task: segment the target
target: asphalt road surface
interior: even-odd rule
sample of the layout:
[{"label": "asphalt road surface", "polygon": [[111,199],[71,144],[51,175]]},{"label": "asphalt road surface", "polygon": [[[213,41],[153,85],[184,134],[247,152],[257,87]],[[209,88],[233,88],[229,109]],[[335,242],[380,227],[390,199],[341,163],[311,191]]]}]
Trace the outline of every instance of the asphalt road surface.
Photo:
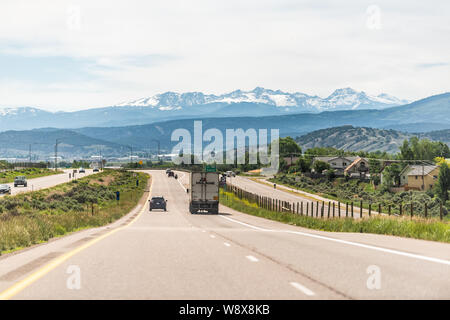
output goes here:
[{"label": "asphalt road surface", "polygon": [[[11,187],[11,191],[12,191],[11,195],[15,195],[21,193],[40,190],[41,189],[52,187],[56,185],[71,181],[73,177],[69,180],[69,173],[72,174],[72,169],[68,170],[64,170],[64,173],[32,179],[27,180],[27,187],[19,186],[14,188],[14,183],[6,183]],[[77,173],[75,176],[76,179],[81,178],[85,176],[93,174],[93,169],[86,169],[86,173],[82,174]]]},{"label": "asphalt road surface", "polygon": [[168,211],[149,211],[147,201],[117,222],[106,227],[82,231],[42,245],[0,257],[0,298],[5,299],[388,299],[450,299],[450,244],[377,235],[320,232],[288,225],[252,216],[221,207],[219,215],[188,214],[188,196],[183,185],[187,180],[187,174],[179,172],[179,180],[167,177],[163,171],[151,171],[153,181],[149,196],[163,195],[168,201]]}]

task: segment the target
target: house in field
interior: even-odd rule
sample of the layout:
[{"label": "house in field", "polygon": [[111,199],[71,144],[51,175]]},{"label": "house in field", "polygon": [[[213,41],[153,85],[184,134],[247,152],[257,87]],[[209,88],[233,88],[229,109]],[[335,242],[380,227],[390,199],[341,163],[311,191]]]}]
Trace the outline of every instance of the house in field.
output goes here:
[{"label": "house in field", "polygon": [[313,163],[316,161],[321,161],[325,162],[329,164],[331,168],[335,170],[336,175],[344,175],[344,173],[345,169],[349,166],[356,160],[361,157],[348,156],[350,157],[345,156],[323,157],[319,156],[321,157],[315,157],[313,161]]},{"label": "house in field", "polygon": [[431,189],[438,179],[439,173],[439,166],[433,165],[408,165],[401,171],[400,176],[400,183],[401,187],[405,190],[415,190],[426,191]]},{"label": "house in field", "polygon": [[367,159],[359,157],[357,157],[351,164],[344,169],[344,175],[351,176],[349,177],[363,178],[369,175],[369,163]]}]

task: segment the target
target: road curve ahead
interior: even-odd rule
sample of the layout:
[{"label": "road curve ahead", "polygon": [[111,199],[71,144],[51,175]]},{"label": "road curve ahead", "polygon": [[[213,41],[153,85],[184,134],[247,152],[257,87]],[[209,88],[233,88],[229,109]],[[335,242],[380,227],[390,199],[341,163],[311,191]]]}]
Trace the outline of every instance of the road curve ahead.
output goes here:
[{"label": "road curve ahead", "polygon": [[365,234],[338,234],[315,231],[283,224],[247,215],[222,207],[219,215],[188,214],[188,196],[182,184],[186,177],[179,173],[180,179],[168,178],[163,171],[149,171],[153,177],[151,196],[163,195],[168,201],[168,211],[148,211],[148,206],[141,207],[114,224],[106,227],[83,231],[19,253],[0,258],[0,298],[9,299],[391,299],[450,299],[450,244]]}]

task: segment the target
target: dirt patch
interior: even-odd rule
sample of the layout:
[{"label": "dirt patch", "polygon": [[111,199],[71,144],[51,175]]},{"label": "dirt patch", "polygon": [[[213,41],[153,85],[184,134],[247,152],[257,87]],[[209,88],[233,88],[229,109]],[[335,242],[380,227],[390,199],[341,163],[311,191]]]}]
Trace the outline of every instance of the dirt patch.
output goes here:
[{"label": "dirt patch", "polygon": [[99,179],[92,180],[88,183],[91,184],[89,185],[96,184],[107,186],[111,184],[115,179],[114,177],[109,175],[110,176],[106,176]]}]

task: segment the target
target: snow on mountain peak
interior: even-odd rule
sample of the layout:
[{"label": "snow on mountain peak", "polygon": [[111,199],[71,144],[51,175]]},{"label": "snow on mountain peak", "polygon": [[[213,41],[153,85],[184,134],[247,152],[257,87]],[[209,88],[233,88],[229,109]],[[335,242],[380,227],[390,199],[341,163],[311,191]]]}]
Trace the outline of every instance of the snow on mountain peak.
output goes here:
[{"label": "snow on mountain peak", "polygon": [[178,110],[193,106],[204,105],[214,103],[234,104],[243,102],[269,105],[281,108],[297,108],[299,112],[303,111],[312,112],[317,112],[331,110],[369,109],[381,108],[400,105],[408,102],[383,93],[377,96],[368,95],[363,91],[359,92],[349,87],[345,88],[337,89],[325,99],[317,96],[311,96],[300,92],[290,93],[277,90],[266,89],[262,87],[257,87],[250,91],[244,91],[239,89],[222,95],[204,94],[201,92],[189,92],[183,93],[169,92],[158,94],[153,96],[119,104],[118,106],[136,106],[157,108],[160,110]]}]

